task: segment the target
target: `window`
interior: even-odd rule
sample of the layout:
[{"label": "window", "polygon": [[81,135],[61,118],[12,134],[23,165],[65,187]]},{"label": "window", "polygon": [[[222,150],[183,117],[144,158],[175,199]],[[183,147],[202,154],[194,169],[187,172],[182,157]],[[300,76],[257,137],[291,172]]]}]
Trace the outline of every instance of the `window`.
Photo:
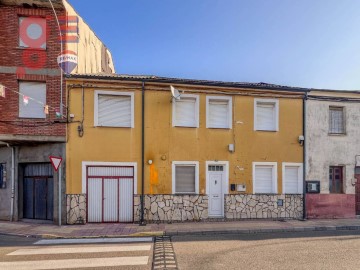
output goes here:
[{"label": "window", "polygon": [[44,106],[46,103],[46,83],[38,82],[19,82],[19,92],[23,95],[19,95],[19,118],[46,118],[46,115],[44,111]]},{"label": "window", "polygon": [[206,124],[207,128],[227,128],[231,129],[232,127],[232,101],[231,97],[211,97],[207,96],[206,99],[206,109],[207,115]]},{"label": "window", "polygon": [[278,131],[279,129],[279,117],[278,100],[268,99],[255,99],[254,114],[254,130],[265,131]]},{"label": "window", "polygon": [[134,127],[134,94],[129,92],[102,91],[95,91],[95,102],[94,124],[95,126],[116,127]]},{"label": "window", "polygon": [[253,162],[253,192],[256,193],[277,193],[277,163],[275,162]]},{"label": "window", "polygon": [[303,192],[303,165],[300,163],[282,163],[283,194],[302,194]]},{"label": "window", "polygon": [[0,189],[2,189],[6,188],[6,169],[5,164],[0,164]]},{"label": "window", "polygon": [[199,172],[198,168],[199,164],[195,161],[174,161],[172,165],[172,190],[173,194],[180,193],[192,193],[197,194],[199,191]]},{"label": "window", "polygon": [[173,100],[173,118],[172,120],[173,126],[188,127],[199,127],[199,96],[195,95],[186,95],[182,94],[179,100]]},{"label": "window", "polygon": [[329,169],[329,192],[332,193],[342,193],[343,191],[343,167],[339,166],[331,166]]},{"label": "window", "polygon": [[330,107],[329,110],[329,133],[332,134],[345,134],[345,127],[344,108],[342,107]]},{"label": "window", "polygon": [[47,37],[46,28],[46,18],[30,17],[19,17],[19,47],[30,48],[46,49],[46,35]]}]

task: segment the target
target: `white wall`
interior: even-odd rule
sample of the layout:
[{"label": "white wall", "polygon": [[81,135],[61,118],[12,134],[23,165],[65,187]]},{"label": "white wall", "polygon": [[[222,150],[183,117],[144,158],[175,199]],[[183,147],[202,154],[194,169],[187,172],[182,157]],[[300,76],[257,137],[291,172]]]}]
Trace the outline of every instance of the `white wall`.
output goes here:
[{"label": "white wall", "polygon": [[[360,103],[338,102],[311,100],[307,100],[306,127],[306,145],[307,149],[306,166],[306,180],[321,180],[321,193],[329,193],[329,166],[345,166],[343,191],[347,194],[355,194],[355,189],[352,183],[354,183],[354,177],[355,155],[360,155]],[[329,106],[341,106],[345,107],[346,121],[346,135],[329,135]]]}]

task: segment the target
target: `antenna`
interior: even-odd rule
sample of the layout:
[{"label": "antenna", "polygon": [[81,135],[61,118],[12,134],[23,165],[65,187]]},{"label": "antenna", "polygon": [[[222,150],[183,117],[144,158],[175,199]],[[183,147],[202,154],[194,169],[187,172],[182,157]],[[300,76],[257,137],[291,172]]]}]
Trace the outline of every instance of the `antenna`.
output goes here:
[{"label": "antenna", "polygon": [[170,84],[170,88],[172,96],[175,100],[180,100],[180,96],[181,96],[180,92],[171,85]]}]

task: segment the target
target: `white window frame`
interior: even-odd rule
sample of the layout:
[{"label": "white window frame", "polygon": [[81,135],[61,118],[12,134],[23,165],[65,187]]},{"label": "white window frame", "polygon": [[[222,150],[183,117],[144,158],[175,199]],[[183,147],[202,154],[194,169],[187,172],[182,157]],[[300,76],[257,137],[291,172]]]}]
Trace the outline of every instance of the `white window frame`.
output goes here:
[{"label": "white window frame", "polygon": [[287,166],[292,167],[298,167],[298,187],[299,193],[296,194],[303,194],[303,164],[301,163],[295,163],[283,162],[282,165],[282,194],[294,194],[292,193],[286,193],[285,186],[285,169]]},{"label": "white window frame", "polygon": [[[206,128],[211,128],[228,129],[232,129],[232,97],[220,96],[206,96]],[[221,101],[224,100],[228,101],[228,115],[229,115],[226,127],[222,127],[211,125],[209,117],[210,113],[210,108],[209,104],[210,100],[217,100]]]},{"label": "white window frame", "polygon": [[[134,93],[132,92],[126,92],[110,91],[100,90],[96,90],[94,93],[94,126],[105,127],[117,127],[134,128]],[[104,95],[123,96],[130,96],[131,98],[131,125],[129,126],[107,126],[99,125],[98,118],[98,96],[100,95]]]},{"label": "white window frame", "polygon": [[[199,194],[199,162],[197,161],[173,161],[172,164],[172,194]],[[176,165],[188,165],[192,166],[195,165],[195,192],[176,192],[176,175],[175,171]]]},{"label": "white window frame", "polygon": [[256,190],[256,176],[255,178],[256,170],[256,166],[271,166],[273,167],[272,174],[273,179],[272,188],[272,192],[268,193],[269,194],[278,194],[278,181],[277,166],[277,162],[253,162],[252,165],[252,175],[253,193],[256,194],[263,194],[261,193],[257,193]]},{"label": "white window frame", "polygon": [[[343,106],[330,105],[329,108],[328,112],[329,116],[329,129],[328,134],[331,135],[346,135],[346,108]],[[342,122],[343,132],[339,133],[340,132],[333,132],[331,129],[331,112],[332,108],[334,110],[339,110],[341,109],[343,117],[342,118]]]},{"label": "white window frame", "polygon": [[[257,131],[279,131],[279,100],[277,99],[260,99],[256,98],[255,100],[254,98],[254,130]],[[257,118],[257,104],[260,103],[267,103],[274,104],[275,106],[275,129],[268,130],[260,129],[262,128],[258,127]]]},{"label": "white window frame", "polygon": [[173,99],[172,104],[172,126],[175,127],[193,127],[198,128],[199,126],[199,95],[187,94],[181,94],[180,99],[185,97],[188,98],[195,98],[195,125],[180,125],[176,123],[176,99]]}]

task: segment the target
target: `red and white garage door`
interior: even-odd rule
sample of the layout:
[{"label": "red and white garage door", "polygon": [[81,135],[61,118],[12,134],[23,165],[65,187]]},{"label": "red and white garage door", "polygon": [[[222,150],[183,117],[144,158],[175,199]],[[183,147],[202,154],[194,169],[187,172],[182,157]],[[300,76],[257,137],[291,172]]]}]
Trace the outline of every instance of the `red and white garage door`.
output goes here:
[{"label": "red and white garage door", "polygon": [[87,222],[133,222],[133,205],[134,183],[134,167],[130,166],[87,166],[87,213]]}]

